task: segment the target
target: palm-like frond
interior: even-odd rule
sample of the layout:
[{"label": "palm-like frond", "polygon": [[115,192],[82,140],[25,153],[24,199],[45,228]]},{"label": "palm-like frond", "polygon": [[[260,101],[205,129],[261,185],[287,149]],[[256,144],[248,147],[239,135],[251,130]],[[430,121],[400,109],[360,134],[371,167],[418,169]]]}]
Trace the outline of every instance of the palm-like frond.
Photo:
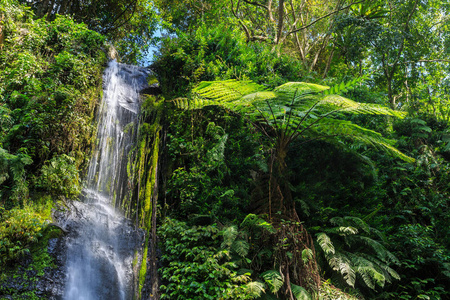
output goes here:
[{"label": "palm-like frond", "polygon": [[264,283],[256,281],[253,281],[248,283],[244,286],[247,294],[252,297],[256,298],[261,296],[265,291]]},{"label": "palm-like frond", "polygon": [[291,283],[291,289],[294,296],[296,300],[309,300],[313,298],[311,296],[306,289],[302,287]]},{"label": "palm-like frond", "polygon": [[328,262],[333,270],[338,272],[339,273],[343,276],[343,278],[349,286],[354,287],[356,279],[356,272],[351,261],[344,253],[340,252],[335,252],[333,256],[327,257]]},{"label": "palm-like frond", "polygon": [[[319,244],[330,267],[339,274],[340,274],[348,285],[354,287],[357,278],[362,279],[365,285],[374,290],[378,286],[383,287],[386,282],[390,283],[392,278],[396,279],[400,279],[399,274],[389,266],[392,263],[399,264],[399,260],[378,241],[364,234],[370,235],[372,232],[372,228],[360,218],[349,216],[343,217],[334,217],[330,221],[335,227],[330,228],[325,230],[326,233],[320,233],[316,235]],[[330,250],[330,245],[333,245],[333,251],[336,248],[334,252]],[[361,231],[356,230],[358,227]]]},{"label": "palm-like frond", "polygon": [[230,80],[224,81],[212,81],[208,82],[204,81],[200,83],[197,87],[192,91],[201,95],[205,98],[213,99],[220,103],[236,101],[247,95],[266,90],[265,87],[257,84],[249,80],[244,81]]},{"label": "palm-like frond", "polygon": [[223,241],[221,247],[223,248],[227,248],[231,247],[231,246],[235,240],[238,234],[238,230],[237,226],[228,226],[222,231]]},{"label": "palm-like frond", "polygon": [[362,127],[344,120],[334,118],[345,113],[358,114],[385,115],[401,118],[406,114],[383,106],[375,104],[360,103],[344,97],[338,94],[350,89],[358,83],[360,78],[346,84],[342,83],[331,88],[320,85],[302,82],[290,82],[282,85],[271,91],[266,90],[265,87],[249,81],[240,81],[234,80],[203,82],[193,90],[196,96],[190,99],[186,98],[180,98],[173,100],[176,106],[182,109],[198,109],[210,105],[218,105],[235,112],[243,114],[257,122],[264,123],[270,126],[277,132],[291,140],[301,136],[311,139],[322,138],[335,142],[337,136],[369,145],[409,162],[415,161],[397,150],[391,141],[382,137],[379,133]]},{"label": "palm-like frond", "polygon": [[387,263],[391,263],[399,264],[399,262],[396,256],[386,249],[382,244],[375,240],[371,238],[364,236],[355,236],[355,242],[357,241],[370,247],[376,253],[376,257],[380,258],[383,262]]},{"label": "palm-like frond", "polygon": [[231,249],[235,252],[241,257],[246,257],[249,251],[250,247],[249,243],[247,241],[243,240],[235,240],[231,246]]},{"label": "palm-like frond", "polygon": [[393,141],[385,138],[379,133],[357,125],[349,121],[329,118],[325,118],[310,126],[307,131],[301,132],[313,136],[318,136],[328,140],[336,137],[340,137],[368,145],[385,152],[392,156],[400,158],[405,161],[410,162],[414,162],[414,159],[406,155],[393,146]]},{"label": "palm-like frond", "polygon": [[274,270],[269,270],[262,273],[261,276],[264,280],[268,286],[270,291],[273,293],[277,293],[283,285],[284,281],[283,277],[281,275],[278,271]]},{"label": "palm-like frond", "polygon": [[362,278],[365,284],[371,289],[375,289],[375,284],[379,285],[380,287],[384,287],[386,280],[384,273],[379,266],[367,259],[362,256],[354,254],[349,253],[348,255],[352,262],[356,271]]},{"label": "palm-like frond", "polygon": [[335,253],[335,249],[333,244],[331,241],[331,240],[327,234],[323,233],[318,233],[317,236],[317,240],[320,246],[326,255],[334,254]]}]

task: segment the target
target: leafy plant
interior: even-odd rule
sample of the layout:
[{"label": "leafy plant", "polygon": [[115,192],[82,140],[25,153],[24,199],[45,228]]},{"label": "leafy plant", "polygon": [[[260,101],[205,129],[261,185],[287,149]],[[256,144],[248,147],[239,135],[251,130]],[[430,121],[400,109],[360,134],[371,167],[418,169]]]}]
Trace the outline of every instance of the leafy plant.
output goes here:
[{"label": "leafy plant", "polygon": [[41,169],[41,175],[36,180],[36,187],[37,187],[56,196],[61,195],[72,198],[77,197],[81,190],[78,173],[75,163],[75,159],[67,155],[63,154],[59,156],[56,156],[46,163]]},{"label": "leafy plant", "polygon": [[46,225],[47,219],[36,212],[32,206],[25,206],[24,209],[15,208],[11,210],[6,210],[0,206],[0,264],[8,264],[13,262],[22,257],[30,252],[30,247],[37,242],[39,237],[41,237],[41,232]]},{"label": "leafy plant", "polygon": [[0,147],[0,199],[3,203],[7,203],[7,206],[14,206],[23,202],[28,196],[28,185],[25,176],[25,166],[31,164],[32,162],[31,158],[25,154],[13,155]]},{"label": "leafy plant", "polygon": [[262,283],[251,281],[249,274],[238,274],[236,264],[230,260],[229,250],[220,249],[220,229],[215,225],[189,227],[183,222],[167,218],[159,229],[159,234],[161,238],[162,260],[164,267],[160,269],[162,284],[160,288],[162,292],[161,299],[186,299],[190,298],[213,299],[256,299],[264,290]]},{"label": "leafy plant", "polygon": [[[384,238],[381,233],[370,226],[359,217],[336,217],[329,220],[335,226],[317,234],[317,242],[330,268],[338,274],[348,286],[355,287],[358,280],[371,289],[376,289],[376,287],[384,287],[386,283],[391,283],[393,279],[400,280],[400,275],[389,266],[393,264],[399,265],[399,260],[389,251],[382,245]],[[378,240],[373,238],[374,235]]]},{"label": "leafy plant", "polygon": [[[332,142],[340,142],[345,139],[361,142],[385,151],[392,155],[410,162],[415,161],[397,150],[388,139],[383,138],[379,133],[359,126],[343,118],[343,114],[357,114],[388,115],[402,118],[405,114],[376,104],[358,103],[337,94],[348,90],[358,82],[357,80],[347,84],[342,83],[331,88],[319,85],[300,82],[291,82],[280,86],[271,91],[251,81],[243,81],[229,80],[226,81],[203,82],[197,87],[193,91],[202,97],[184,98],[178,98],[173,101],[181,109],[199,109],[209,105],[218,105],[247,116],[255,124],[271,139],[274,146],[272,161],[276,163],[275,172],[275,177],[279,179],[283,177],[286,169],[285,159],[290,143],[299,138],[308,140],[323,139]],[[286,209],[290,210],[293,204],[288,195],[289,189],[283,187],[285,202],[285,208],[281,207],[279,203],[269,204],[267,212],[271,218],[273,212]]]}]

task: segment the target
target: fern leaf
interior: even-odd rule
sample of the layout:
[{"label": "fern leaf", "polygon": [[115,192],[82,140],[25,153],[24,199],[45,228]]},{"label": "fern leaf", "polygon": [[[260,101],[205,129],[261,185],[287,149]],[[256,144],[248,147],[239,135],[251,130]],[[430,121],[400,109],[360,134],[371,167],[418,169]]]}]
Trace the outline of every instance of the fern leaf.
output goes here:
[{"label": "fern leaf", "polygon": [[371,272],[369,272],[373,269],[366,267],[357,267],[357,270],[359,274],[360,274],[364,282],[369,288],[374,290],[375,288],[375,284],[373,280],[372,279]]},{"label": "fern leaf", "polygon": [[344,224],[344,219],[341,217],[334,217],[330,219],[330,223],[334,225],[341,226],[345,225]]},{"label": "fern leaf", "polygon": [[347,216],[343,218],[345,219],[344,220],[348,221],[352,223],[363,230],[365,232],[369,234],[370,234],[370,228],[366,222],[365,222],[361,219],[357,217]]},{"label": "fern leaf", "polygon": [[273,293],[277,293],[283,285],[284,281],[283,278],[279,272],[275,270],[269,270],[267,271],[262,273],[261,276],[264,280],[268,286],[270,291]]},{"label": "fern leaf", "polygon": [[247,81],[227,80],[224,81],[201,82],[200,85],[193,89],[193,93],[194,92],[200,95],[205,98],[213,99],[218,102],[230,102],[238,100],[247,95],[261,91],[266,89],[262,86],[248,80]]},{"label": "fern leaf", "polygon": [[324,91],[323,94],[324,95],[338,94],[346,92],[346,91],[354,89],[357,85],[364,81],[368,78],[369,74],[367,74],[360,77],[355,78],[347,83],[343,82],[339,83],[332,87]]},{"label": "fern leaf", "polygon": [[237,226],[228,226],[222,233],[224,240],[221,246],[223,248],[230,248],[233,243],[235,240],[238,234],[238,231]]},{"label": "fern leaf", "polygon": [[334,254],[335,253],[335,249],[333,244],[330,239],[329,236],[324,233],[318,233],[317,236],[317,240],[320,246],[326,255]]},{"label": "fern leaf", "polygon": [[358,254],[363,257],[369,261],[373,262],[375,266],[379,268],[381,272],[383,272],[384,275],[386,279],[386,281],[391,282],[390,278],[392,277],[393,278],[397,280],[400,280],[400,275],[394,270],[386,263],[382,261],[371,255],[366,254],[364,253]]},{"label": "fern leaf", "polygon": [[290,285],[291,287],[292,292],[296,300],[308,300],[312,299],[312,297],[305,288],[302,287],[291,283]]},{"label": "fern leaf", "polygon": [[356,254],[349,254],[348,255],[352,262],[355,267],[357,273],[360,274],[367,286],[372,289],[375,289],[375,284],[379,285],[380,287],[384,287],[386,280],[386,276],[382,273],[384,273],[380,267],[369,260],[360,255]]},{"label": "fern leaf", "polygon": [[242,257],[246,257],[249,251],[249,249],[250,247],[248,242],[244,240],[237,240],[232,244],[231,249],[234,251],[240,256]]},{"label": "fern leaf", "polygon": [[356,238],[363,242],[365,244],[373,249],[376,254],[376,256],[380,258],[382,261],[387,262],[398,262],[398,259],[380,243],[377,241],[371,238],[363,236],[357,236]]},{"label": "fern leaf", "polygon": [[337,271],[339,273],[343,276],[343,278],[349,286],[354,287],[356,278],[356,273],[352,266],[352,264],[348,257],[342,253],[338,252],[336,252],[336,253],[330,256],[328,260],[329,263],[333,270]]},{"label": "fern leaf", "polygon": [[178,108],[184,110],[194,110],[201,109],[207,106],[213,105],[217,105],[214,101],[197,97],[192,98],[194,99],[182,98],[181,97],[173,100],[172,101],[175,105]]},{"label": "fern leaf", "polygon": [[307,248],[302,251],[302,259],[304,264],[307,264],[313,257],[313,251],[310,249]]},{"label": "fern leaf", "polygon": [[341,226],[337,228],[337,232],[340,234],[345,236],[350,235],[354,235],[358,233],[358,229],[354,227],[350,226]]},{"label": "fern leaf", "polygon": [[265,291],[265,288],[264,283],[256,281],[253,281],[248,283],[244,286],[247,294],[251,297],[252,297],[256,298],[261,296]]},{"label": "fern leaf", "polygon": [[278,93],[279,94],[288,94],[292,96],[295,94],[299,95],[309,93],[316,93],[321,92],[328,89],[329,87],[321,85],[309,83],[301,82],[289,82],[277,87],[274,91]]},{"label": "fern leaf", "polygon": [[397,157],[407,162],[413,162],[416,160],[404,154],[397,149],[391,144],[394,142],[384,138],[378,133],[369,129],[364,128],[348,121],[336,119],[326,118],[321,120],[309,128],[309,135],[313,134],[315,136],[319,135],[332,137],[339,136],[355,141],[358,141],[388,153],[392,156]]},{"label": "fern leaf", "polygon": [[324,97],[320,102],[320,106],[327,106],[337,111],[342,112],[360,114],[382,115],[395,116],[393,117],[404,118],[406,115],[406,113],[401,111],[393,110],[387,107],[376,104],[360,103],[344,97],[337,95],[332,94]]}]

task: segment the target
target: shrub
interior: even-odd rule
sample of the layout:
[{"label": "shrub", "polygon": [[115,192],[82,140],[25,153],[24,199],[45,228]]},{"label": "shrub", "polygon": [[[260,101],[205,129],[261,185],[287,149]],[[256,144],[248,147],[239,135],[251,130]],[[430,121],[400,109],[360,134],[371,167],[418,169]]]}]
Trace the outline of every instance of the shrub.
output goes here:
[{"label": "shrub", "polygon": [[0,206],[0,264],[7,264],[13,262],[22,257],[30,252],[30,247],[37,242],[43,229],[47,223],[47,217],[36,212],[36,209],[30,206],[25,206],[23,209],[15,208],[9,211]]}]

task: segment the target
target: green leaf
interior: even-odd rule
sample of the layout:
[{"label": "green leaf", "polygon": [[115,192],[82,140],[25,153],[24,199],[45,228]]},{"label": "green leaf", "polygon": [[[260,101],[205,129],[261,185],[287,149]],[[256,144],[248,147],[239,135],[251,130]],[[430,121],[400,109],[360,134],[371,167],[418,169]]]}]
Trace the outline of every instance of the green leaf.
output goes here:
[{"label": "green leaf", "polygon": [[247,294],[252,297],[259,297],[265,292],[264,283],[256,281],[254,281],[247,283],[244,287]]},{"label": "green leaf", "polygon": [[291,287],[292,292],[296,300],[311,300],[312,298],[312,297],[305,288],[302,287],[291,283],[290,285]]},{"label": "green leaf", "polygon": [[320,246],[325,253],[326,255],[333,254],[335,253],[335,249],[329,237],[324,233],[318,233],[317,236],[317,240]]},{"label": "green leaf", "polygon": [[277,293],[279,290],[283,285],[284,281],[281,275],[278,271],[274,270],[269,270],[267,271],[262,273],[261,276],[269,287],[269,290],[273,293]]}]

